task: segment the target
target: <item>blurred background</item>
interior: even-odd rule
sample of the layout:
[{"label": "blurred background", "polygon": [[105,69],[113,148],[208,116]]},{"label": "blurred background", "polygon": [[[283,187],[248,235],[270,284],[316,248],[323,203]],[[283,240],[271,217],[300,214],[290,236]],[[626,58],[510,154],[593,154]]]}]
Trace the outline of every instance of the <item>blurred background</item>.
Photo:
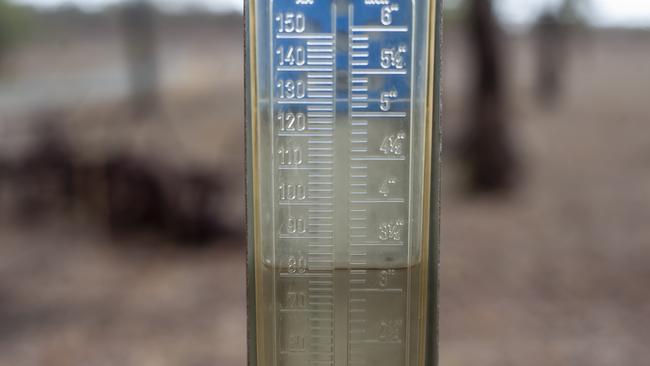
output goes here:
[{"label": "blurred background", "polygon": [[[188,365],[245,365],[243,30],[241,1],[0,0],[0,365]],[[650,82],[650,3],[643,0],[448,0],[445,7],[443,90],[444,162],[441,295],[441,365],[644,365],[650,356],[650,224],[650,135],[648,129]]]}]

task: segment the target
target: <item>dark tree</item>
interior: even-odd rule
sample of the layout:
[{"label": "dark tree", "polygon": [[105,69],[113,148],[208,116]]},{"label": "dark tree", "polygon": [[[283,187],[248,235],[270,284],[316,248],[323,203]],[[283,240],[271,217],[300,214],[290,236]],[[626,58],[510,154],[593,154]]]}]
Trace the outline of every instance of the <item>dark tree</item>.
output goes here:
[{"label": "dark tree", "polygon": [[510,122],[507,111],[507,89],[504,71],[503,35],[493,12],[492,2],[488,0],[471,0],[469,6],[468,27],[475,73],[471,87],[470,103],[471,109],[470,122],[464,135],[462,157],[467,170],[471,189],[480,192],[500,191],[511,188],[515,181],[517,166],[510,130]]}]

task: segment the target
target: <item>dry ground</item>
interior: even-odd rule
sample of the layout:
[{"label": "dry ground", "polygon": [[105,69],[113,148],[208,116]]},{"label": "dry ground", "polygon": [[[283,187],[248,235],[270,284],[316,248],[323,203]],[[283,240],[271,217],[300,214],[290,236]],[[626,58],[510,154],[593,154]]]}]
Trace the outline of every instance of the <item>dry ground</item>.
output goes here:
[{"label": "dry ground", "polygon": [[[511,64],[513,78],[512,109],[519,144],[526,170],[526,179],[519,192],[506,199],[470,199],[461,195],[453,159],[448,159],[445,168],[442,238],[442,265],[441,352],[443,365],[644,365],[649,355],[650,297],[647,281],[650,276],[650,181],[650,135],[646,133],[649,111],[646,100],[650,90],[648,35],[599,34],[573,45],[565,98],[555,110],[547,111],[535,106],[531,85],[531,46],[521,41],[511,46],[515,56]],[[467,69],[456,58],[463,51],[453,34],[447,40],[445,124],[452,137],[463,116],[462,92],[458,87]]]},{"label": "dry ground", "polygon": [[[512,113],[526,174],[520,190],[508,197],[480,198],[464,196],[459,171],[451,153],[467,107],[463,98],[467,69],[463,38],[453,33],[447,36],[445,63],[445,128],[449,141],[446,154],[442,227],[441,320],[441,364],[446,366],[495,365],[569,365],[576,366],[645,365],[650,354],[650,294],[647,283],[650,271],[650,139],[647,129],[650,88],[650,47],[648,35],[600,34],[574,48],[565,98],[555,110],[543,110],[533,101],[531,47],[523,39],[512,43]],[[195,251],[181,249],[149,238],[111,239],[96,224],[79,218],[62,218],[27,227],[0,220],[0,364],[16,366],[47,365],[224,366],[245,364],[245,291],[243,243],[219,242],[214,248]],[[80,142],[127,136],[132,147],[163,160],[174,160],[181,164],[204,164],[227,170],[233,191],[232,220],[241,220],[241,151],[242,125],[240,32],[217,47],[208,31],[181,39],[185,57],[176,56],[206,76],[191,79],[175,98],[172,90],[164,130],[150,124],[114,133],[108,117],[89,133],[78,124]],[[169,68],[183,70],[182,62]]]}]

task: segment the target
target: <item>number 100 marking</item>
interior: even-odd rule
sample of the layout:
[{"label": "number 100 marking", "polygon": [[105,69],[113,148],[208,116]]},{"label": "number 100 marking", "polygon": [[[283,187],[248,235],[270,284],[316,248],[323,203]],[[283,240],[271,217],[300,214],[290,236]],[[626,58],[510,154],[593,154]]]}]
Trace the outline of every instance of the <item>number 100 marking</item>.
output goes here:
[{"label": "number 100 marking", "polygon": [[305,186],[301,184],[290,184],[282,183],[278,188],[279,193],[280,197],[279,197],[281,201],[301,201],[306,199],[307,195]]}]

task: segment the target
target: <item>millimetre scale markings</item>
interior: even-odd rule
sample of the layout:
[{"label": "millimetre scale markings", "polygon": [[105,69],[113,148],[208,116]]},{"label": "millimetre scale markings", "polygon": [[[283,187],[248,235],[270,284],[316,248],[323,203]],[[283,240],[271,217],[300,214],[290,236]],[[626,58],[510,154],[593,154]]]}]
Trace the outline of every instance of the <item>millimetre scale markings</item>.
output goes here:
[{"label": "millimetre scale markings", "polygon": [[310,53],[331,53],[332,51],[331,49],[322,47],[308,47],[307,50]]},{"label": "millimetre scale markings", "polygon": [[325,34],[303,33],[293,33],[289,34],[285,33],[281,33],[276,35],[277,40],[278,39],[304,39],[321,40],[326,39],[331,40],[335,37],[331,34]]},{"label": "millimetre scale markings", "polygon": [[324,87],[320,86],[321,87],[313,86],[308,86],[307,90],[310,91],[314,91],[319,92],[317,91],[324,92],[329,92],[333,91],[333,87],[331,86]]},{"label": "millimetre scale markings", "polygon": [[311,104],[316,104],[331,105],[333,101],[327,99],[321,100],[315,99],[317,100],[311,99],[303,99],[299,100],[280,100],[276,102],[279,104],[284,105]]},{"label": "millimetre scale markings", "polygon": [[327,60],[333,60],[334,58],[334,56],[330,53],[324,53],[322,54],[318,53],[309,53],[307,57],[308,59]]},{"label": "millimetre scale markings", "polygon": [[328,40],[310,40],[306,42],[308,46],[328,46],[333,47],[334,43],[334,41],[332,40],[326,41]]},{"label": "millimetre scale markings", "polygon": [[331,71],[331,68],[325,67],[300,66],[281,66],[277,68],[277,71],[282,72],[326,72]]},{"label": "millimetre scale markings", "polygon": [[[336,4],[331,5],[331,33],[320,39],[308,39],[307,44],[307,66],[321,69],[307,74],[307,98],[328,99],[329,103],[307,104],[307,122],[309,131],[330,134],[330,138],[316,138],[308,139],[308,158],[311,166],[329,166],[329,171],[311,171],[306,175],[309,198],[329,200],[330,207],[334,207],[334,160],[334,122],[336,102],[335,98],[336,50]],[[335,284],[333,280],[325,280],[321,277],[314,277],[309,280],[308,295],[310,300],[308,306],[313,309],[326,309],[327,313],[310,312],[308,316],[309,321],[305,352],[311,366],[326,365],[333,366],[335,357],[333,332],[334,328],[335,307],[333,297]],[[308,271],[324,271],[330,279],[334,277],[334,208],[309,207],[308,212],[308,235],[325,235],[328,239],[309,242],[307,254]]]}]

